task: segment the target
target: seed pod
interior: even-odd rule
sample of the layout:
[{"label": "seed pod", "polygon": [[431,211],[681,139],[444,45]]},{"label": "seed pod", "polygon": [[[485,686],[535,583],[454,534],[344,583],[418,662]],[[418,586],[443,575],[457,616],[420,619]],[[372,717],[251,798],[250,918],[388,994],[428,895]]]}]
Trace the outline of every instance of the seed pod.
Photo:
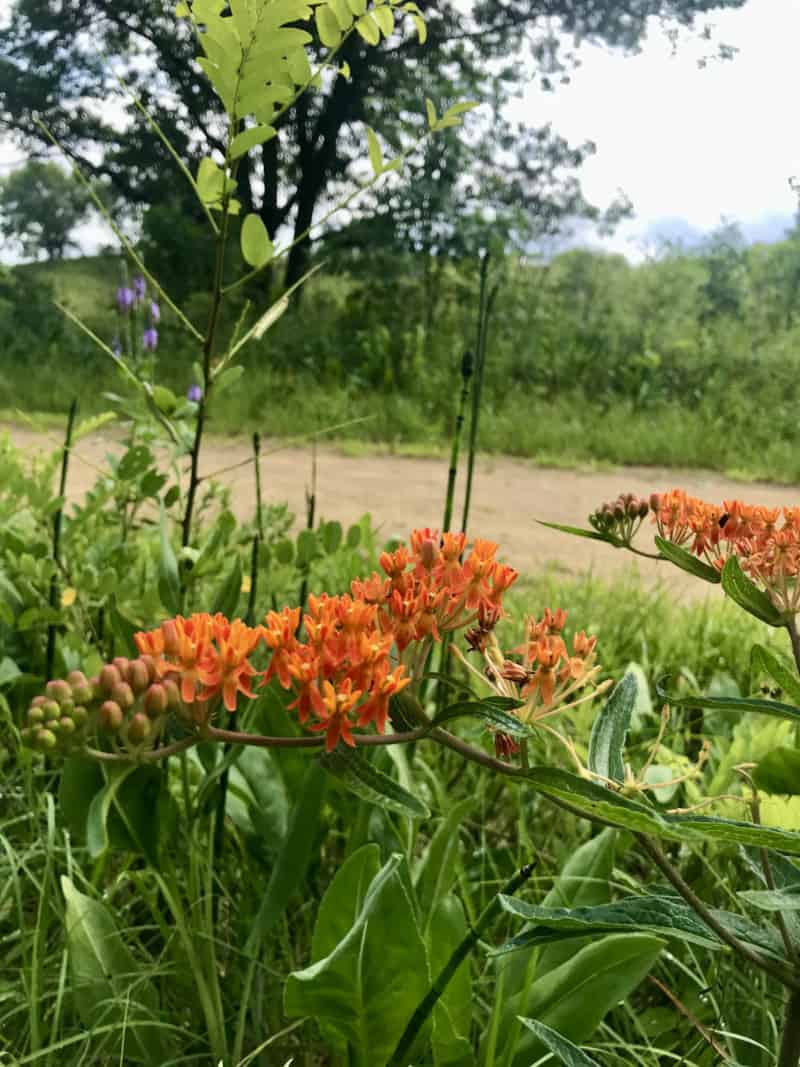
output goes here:
[{"label": "seed pod", "polygon": [[72,700],[72,693],[71,688],[66,681],[60,679],[49,681],[46,686],[46,693],[47,697],[61,704],[68,700]]},{"label": "seed pod", "polygon": [[41,707],[46,721],[55,721],[60,717],[61,713],[60,706],[53,700],[47,700]]},{"label": "seed pod", "polygon": [[134,694],[129,684],[121,681],[112,688],[110,695],[111,699],[124,709],[132,707],[135,701]]},{"label": "seed pod", "polygon": [[110,694],[115,685],[119,684],[122,679],[118,668],[113,664],[107,664],[101,670],[99,676],[99,687],[103,695]]},{"label": "seed pod", "polygon": [[165,686],[155,683],[149,687],[145,695],[144,702],[144,706],[147,713],[151,718],[156,718],[165,713],[168,707],[169,698]]},{"label": "seed pod", "polygon": [[78,729],[85,727],[88,722],[88,717],[89,717],[87,708],[79,705],[74,708],[72,714],[72,719]]},{"label": "seed pod", "polygon": [[108,700],[101,705],[98,711],[98,723],[102,730],[112,733],[117,732],[122,725],[124,717],[123,712],[119,705],[112,700]]},{"label": "seed pod", "polygon": [[129,723],[127,732],[128,740],[136,744],[140,744],[147,740],[152,731],[152,724],[146,715],[141,712],[137,712],[132,717]]},{"label": "seed pod", "polygon": [[127,674],[127,679],[134,692],[138,694],[145,691],[150,683],[150,674],[148,670],[147,665],[140,660],[134,660],[130,662]]}]

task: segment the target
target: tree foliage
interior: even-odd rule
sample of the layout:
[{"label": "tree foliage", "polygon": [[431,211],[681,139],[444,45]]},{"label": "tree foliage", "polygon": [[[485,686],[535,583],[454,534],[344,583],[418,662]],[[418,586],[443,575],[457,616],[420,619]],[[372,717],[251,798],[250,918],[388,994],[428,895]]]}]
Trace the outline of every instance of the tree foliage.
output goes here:
[{"label": "tree foliage", "polygon": [[71,243],[70,234],[85,217],[88,210],[88,198],[78,181],[56,164],[34,160],[11,172],[0,184],[0,233],[17,243],[25,257],[36,257],[43,252],[48,259],[60,259]]}]

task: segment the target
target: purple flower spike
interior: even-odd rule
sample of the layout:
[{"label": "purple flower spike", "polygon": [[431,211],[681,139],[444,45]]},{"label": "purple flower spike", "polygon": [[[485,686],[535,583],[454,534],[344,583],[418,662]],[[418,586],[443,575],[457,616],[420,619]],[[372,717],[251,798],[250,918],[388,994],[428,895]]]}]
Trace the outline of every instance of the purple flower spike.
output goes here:
[{"label": "purple flower spike", "polygon": [[144,276],[138,275],[133,282],[133,287],[135,294],[137,300],[141,300],[144,298],[146,290],[146,282]]},{"label": "purple flower spike", "polygon": [[192,384],[187,391],[187,398],[190,402],[199,403],[202,398],[202,390],[200,386],[196,384]]},{"label": "purple flower spike", "polygon": [[158,304],[154,301],[152,301],[150,307],[150,312],[151,322],[154,324],[158,324],[160,320],[160,309]]},{"label": "purple flower spike", "polygon": [[117,301],[119,310],[123,314],[127,313],[132,308],[135,298],[134,292],[130,287],[122,286],[117,291]]},{"label": "purple flower spike", "polygon": [[155,351],[158,344],[158,331],[153,327],[148,327],[143,334],[143,347],[145,351]]}]

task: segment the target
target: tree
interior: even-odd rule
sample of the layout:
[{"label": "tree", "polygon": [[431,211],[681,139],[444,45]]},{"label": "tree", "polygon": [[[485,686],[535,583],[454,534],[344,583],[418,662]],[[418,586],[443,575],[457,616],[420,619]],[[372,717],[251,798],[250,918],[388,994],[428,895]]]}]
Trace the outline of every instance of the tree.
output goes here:
[{"label": "tree", "polygon": [[[246,157],[239,173],[239,196],[247,210],[258,210],[271,236],[284,227],[297,237],[307,231],[318,208],[353,179],[355,162],[364,156],[363,122],[370,123],[393,148],[407,146],[407,128],[421,111],[422,96],[430,97],[439,112],[456,99],[491,101],[467,126],[459,174],[478,176],[477,193],[505,191],[519,218],[542,216],[557,222],[568,211],[585,204],[573,177],[540,163],[536,154],[548,142],[538,130],[519,141],[501,117],[503,105],[522,83],[537,78],[547,87],[568,78],[582,40],[631,51],[639,46],[651,15],[691,28],[698,16],[719,7],[739,7],[745,0],[476,0],[469,9],[454,0],[419,0],[429,28],[425,46],[400,30],[382,49],[368,48],[356,33],[346,39],[337,57],[350,75],[328,79],[316,94],[306,94],[278,120],[279,135]],[[150,204],[161,197],[167,151],[129,104],[131,124],[127,130],[96,105],[121,90],[104,56],[111,58],[184,159],[195,160],[222,146],[221,130],[213,94],[192,63],[197,48],[187,26],[175,22],[172,0],[15,0],[9,25],[0,35],[0,121],[30,150],[42,150],[43,136],[32,117],[42,116],[69,153],[94,175],[107,175],[125,201]],[[288,258],[287,281],[292,282],[303,273],[309,253],[309,242],[301,242]],[[586,152],[567,148],[564,154],[568,171]],[[443,203],[437,221],[453,206]]]},{"label": "tree", "polygon": [[42,252],[50,259],[60,259],[71,243],[70,233],[86,216],[88,209],[88,198],[79,182],[55,163],[31,161],[10,173],[0,184],[0,230],[6,237],[16,241],[25,257],[37,257]]}]

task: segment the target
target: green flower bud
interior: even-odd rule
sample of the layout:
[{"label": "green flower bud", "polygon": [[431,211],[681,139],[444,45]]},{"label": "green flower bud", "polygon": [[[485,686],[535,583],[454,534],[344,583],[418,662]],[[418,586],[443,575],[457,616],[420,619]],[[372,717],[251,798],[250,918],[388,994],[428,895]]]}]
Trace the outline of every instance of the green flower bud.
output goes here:
[{"label": "green flower bud", "polygon": [[124,719],[123,711],[118,704],[111,700],[106,700],[100,707],[98,711],[98,723],[101,729],[111,733],[117,732],[120,728]]},{"label": "green flower bud", "polygon": [[57,680],[49,681],[46,686],[46,696],[60,704],[66,701],[72,699],[72,692],[70,687],[66,681],[59,679]]},{"label": "green flower bud", "polygon": [[72,714],[72,718],[77,728],[81,729],[87,725],[89,716],[87,708],[80,705],[74,708]]},{"label": "green flower bud", "polygon": [[118,682],[112,689],[110,695],[111,699],[124,709],[132,707],[135,701],[134,694],[130,686],[127,682]]},{"label": "green flower bud", "polygon": [[93,691],[91,686],[82,671],[73,671],[67,676],[67,680],[71,687],[73,700],[78,703],[86,703],[91,701],[93,696]]},{"label": "green flower bud", "polygon": [[155,683],[149,687],[145,695],[144,702],[145,711],[152,718],[156,718],[165,713],[168,707],[168,696],[166,688],[162,684]]},{"label": "green flower bud", "polygon": [[60,717],[61,713],[60,705],[53,700],[47,700],[41,707],[46,721],[55,721]]},{"label": "green flower bud", "polygon": [[130,663],[127,673],[127,680],[135,693],[141,693],[147,688],[151,681],[150,674],[147,665],[140,660],[133,660]]},{"label": "green flower bud", "polygon": [[44,709],[40,706],[32,706],[28,708],[27,718],[30,725],[35,725],[44,721],[45,717]]},{"label": "green flower bud", "polygon": [[122,679],[118,668],[112,664],[107,664],[101,670],[99,676],[99,687],[103,695],[109,695],[116,684],[120,683]]},{"label": "green flower bud", "polygon": [[62,702],[60,706],[61,714],[67,716],[71,715],[74,709],[75,705],[74,700],[71,698]]},{"label": "green flower bud", "polygon": [[128,725],[128,730],[127,735],[129,741],[135,744],[140,744],[147,740],[152,732],[152,724],[146,715],[141,712],[137,712],[132,716]]},{"label": "green flower bud", "polygon": [[57,747],[57,738],[54,732],[49,729],[40,728],[35,732],[34,741],[36,747],[43,751],[50,751]]},{"label": "green flower bud", "polygon": [[76,724],[73,718],[68,716],[62,716],[62,718],[58,721],[61,734],[68,735],[75,733],[76,729]]},{"label": "green flower bud", "polygon": [[88,684],[85,674],[79,670],[74,670],[69,673],[66,680],[70,687],[80,686],[84,686]]},{"label": "green flower bud", "polygon": [[40,707],[46,702],[48,698],[43,695],[36,695],[31,702],[31,707]]}]

